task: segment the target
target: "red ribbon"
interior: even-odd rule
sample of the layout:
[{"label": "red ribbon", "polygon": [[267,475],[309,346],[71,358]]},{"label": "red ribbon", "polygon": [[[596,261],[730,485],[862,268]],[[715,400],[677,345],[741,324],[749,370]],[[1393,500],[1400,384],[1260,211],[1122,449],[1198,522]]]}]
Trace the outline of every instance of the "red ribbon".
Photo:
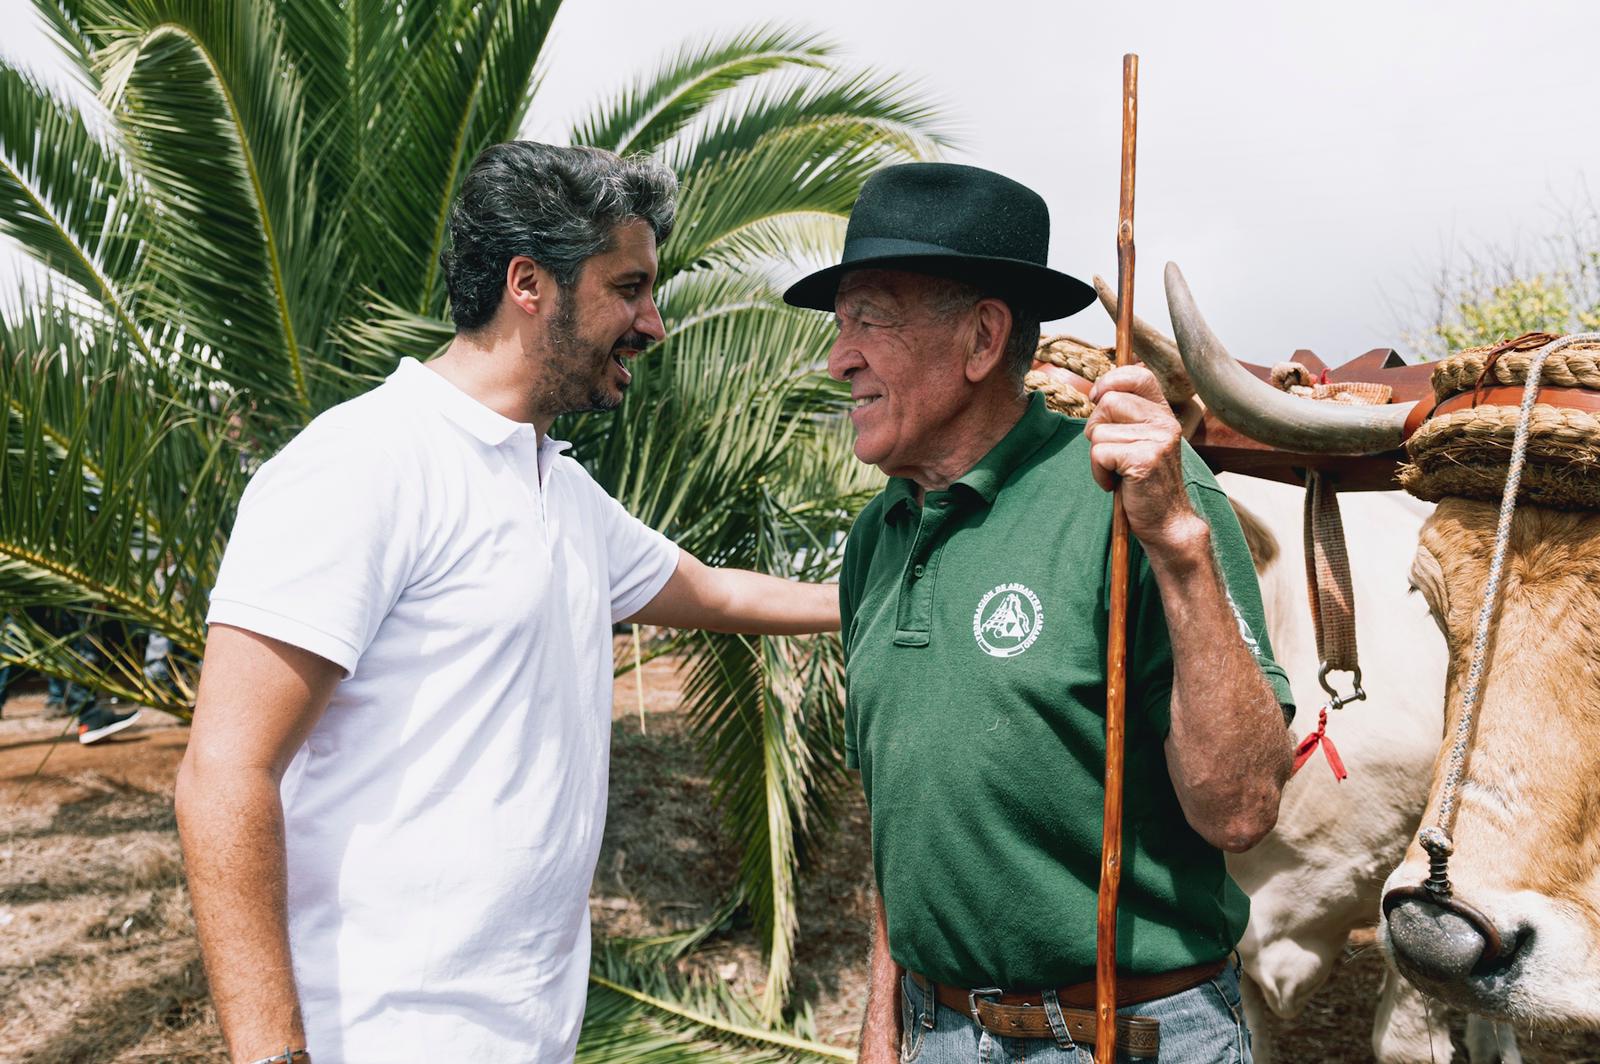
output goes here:
[{"label": "red ribbon", "polygon": [[1348,773],[1331,738],[1326,733],[1328,710],[1325,705],[1320,711],[1318,727],[1315,731],[1306,735],[1296,746],[1293,770],[1297,774],[1320,744],[1329,765],[1337,780],[1342,781],[1348,777]]}]

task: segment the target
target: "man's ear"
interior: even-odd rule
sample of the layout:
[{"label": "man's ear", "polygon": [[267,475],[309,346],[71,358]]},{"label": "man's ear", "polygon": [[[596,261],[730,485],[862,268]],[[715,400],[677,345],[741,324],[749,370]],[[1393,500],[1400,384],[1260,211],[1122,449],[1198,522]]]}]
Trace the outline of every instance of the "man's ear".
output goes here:
[{"label": "man's ear", "polygon": [[528,256],[513,256],[507,264],[505,300],[530,316],[549,315],[555,305],[556,284],[553,275]]},{"label": "man's ear", "polygon": [[966,359],[965,374],[970,382],[977,383],[988,378],[1003,365],[1006,344],[1010,335],[1013,321],[1011,310],[1004,301],[994,298],[984,298],[977,303],[975,309],[975,327],[971,348]]}]

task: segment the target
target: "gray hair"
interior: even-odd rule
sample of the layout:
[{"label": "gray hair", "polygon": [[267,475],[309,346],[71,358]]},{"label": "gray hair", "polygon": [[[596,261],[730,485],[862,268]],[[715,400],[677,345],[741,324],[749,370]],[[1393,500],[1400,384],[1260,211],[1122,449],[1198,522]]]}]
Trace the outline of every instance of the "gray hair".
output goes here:
[{"label": "gray hair", "polygon": [[1039,319],[1028,317],[1025,311],[1020,311],[1016,303],[1002,295],[990,293],[971,283],[945,278],[930,278],[924,296],[928,309],[942,318],[951,318],[970,309],[983,298],[993,297],[1005,302],[1012,312],[1012,327],[1005,344],[1002,367],[1019,385],[1031,367],[1041,334],[1041,325]]},{"label": "gray hair", "polygon": [[669,168],[643,155],[623,159],[605,150],[582,147],[562,148],[529,141],[512,141],[488,147],[475,159],[451,208],[449,219],[451,247],[439,255],[450,297],[451,315],[459,332],[472,332],[488,324],[500,306],[509,261],[525,255],[550,272],[562,289],[571,289],[588,259],[613,248],[616,226],[637,219],[649,225],[659,246],[671,234],[676,206],[677,178]]}]

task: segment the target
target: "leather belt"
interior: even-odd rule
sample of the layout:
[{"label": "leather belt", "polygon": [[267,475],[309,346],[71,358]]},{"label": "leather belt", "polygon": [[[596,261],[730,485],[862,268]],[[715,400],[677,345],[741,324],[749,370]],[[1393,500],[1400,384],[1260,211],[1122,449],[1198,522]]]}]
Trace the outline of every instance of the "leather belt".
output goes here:
[{"label": "leather belt", "polygon": [[[1056,1038],[1042,992],[1003,992],[969,990],[935,982],[934,997],[940,1004],[971,1018],[990,1033],[1007,1037],[1032,1038]],[[1222,972],[1225,964],[1221,960],[1151,975],[1119,974],[1117,1004],[1119,1008],[1165,997],[1192,988],[1213,979]],[[1058,989],[1056,995],[1063,1023],[1074,1042],[1093,1046],[1096,1036],[1093,980]],[[1131,1016],[1117,1019],[1119,1047],[1135,1058],[1153,1058],[1159,1053],[1159,1023],[1151,1018]],[[911,972],[912,982],[926,993],[930,981],[918,973]]]}]

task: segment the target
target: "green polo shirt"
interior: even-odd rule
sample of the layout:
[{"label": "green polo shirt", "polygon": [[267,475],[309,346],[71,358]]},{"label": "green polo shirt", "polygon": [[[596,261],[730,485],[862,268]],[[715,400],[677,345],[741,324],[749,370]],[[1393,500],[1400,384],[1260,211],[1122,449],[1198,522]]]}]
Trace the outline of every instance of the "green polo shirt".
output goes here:
[{"label": "green polo shirt", "polygon": [[[874,869],[886,910],[891,953],[899,964],[957,986],[1023,989],[1060,986],[1092,979],[1103,806],[1104,727],[1112,496],[1093,483],[1083,421],[1056,415],[1036,393],[1016,426],[966,476],[917,505],[914,483],[897,478],[865,508],[850,533],[840,584],[847,667],[846,758],[860,770],[871,816]],[[1123,860],[1117,943],[1120,969],[1152,974],[1224,957],[1242,936],[1249,901],[1225,871],[1223,856],[1187,825],[1163,757],[1172,680],[1171,648],[1154,576],[1136,540],[1132,546]],[[1205,520],[1245,637],[1282,704],[1292,704],[1286,676],[1271,658],[1257,581],[1243,535],[1226,497],[1200,459],[1185,444],[1183,459],[1188,494]]]}]

